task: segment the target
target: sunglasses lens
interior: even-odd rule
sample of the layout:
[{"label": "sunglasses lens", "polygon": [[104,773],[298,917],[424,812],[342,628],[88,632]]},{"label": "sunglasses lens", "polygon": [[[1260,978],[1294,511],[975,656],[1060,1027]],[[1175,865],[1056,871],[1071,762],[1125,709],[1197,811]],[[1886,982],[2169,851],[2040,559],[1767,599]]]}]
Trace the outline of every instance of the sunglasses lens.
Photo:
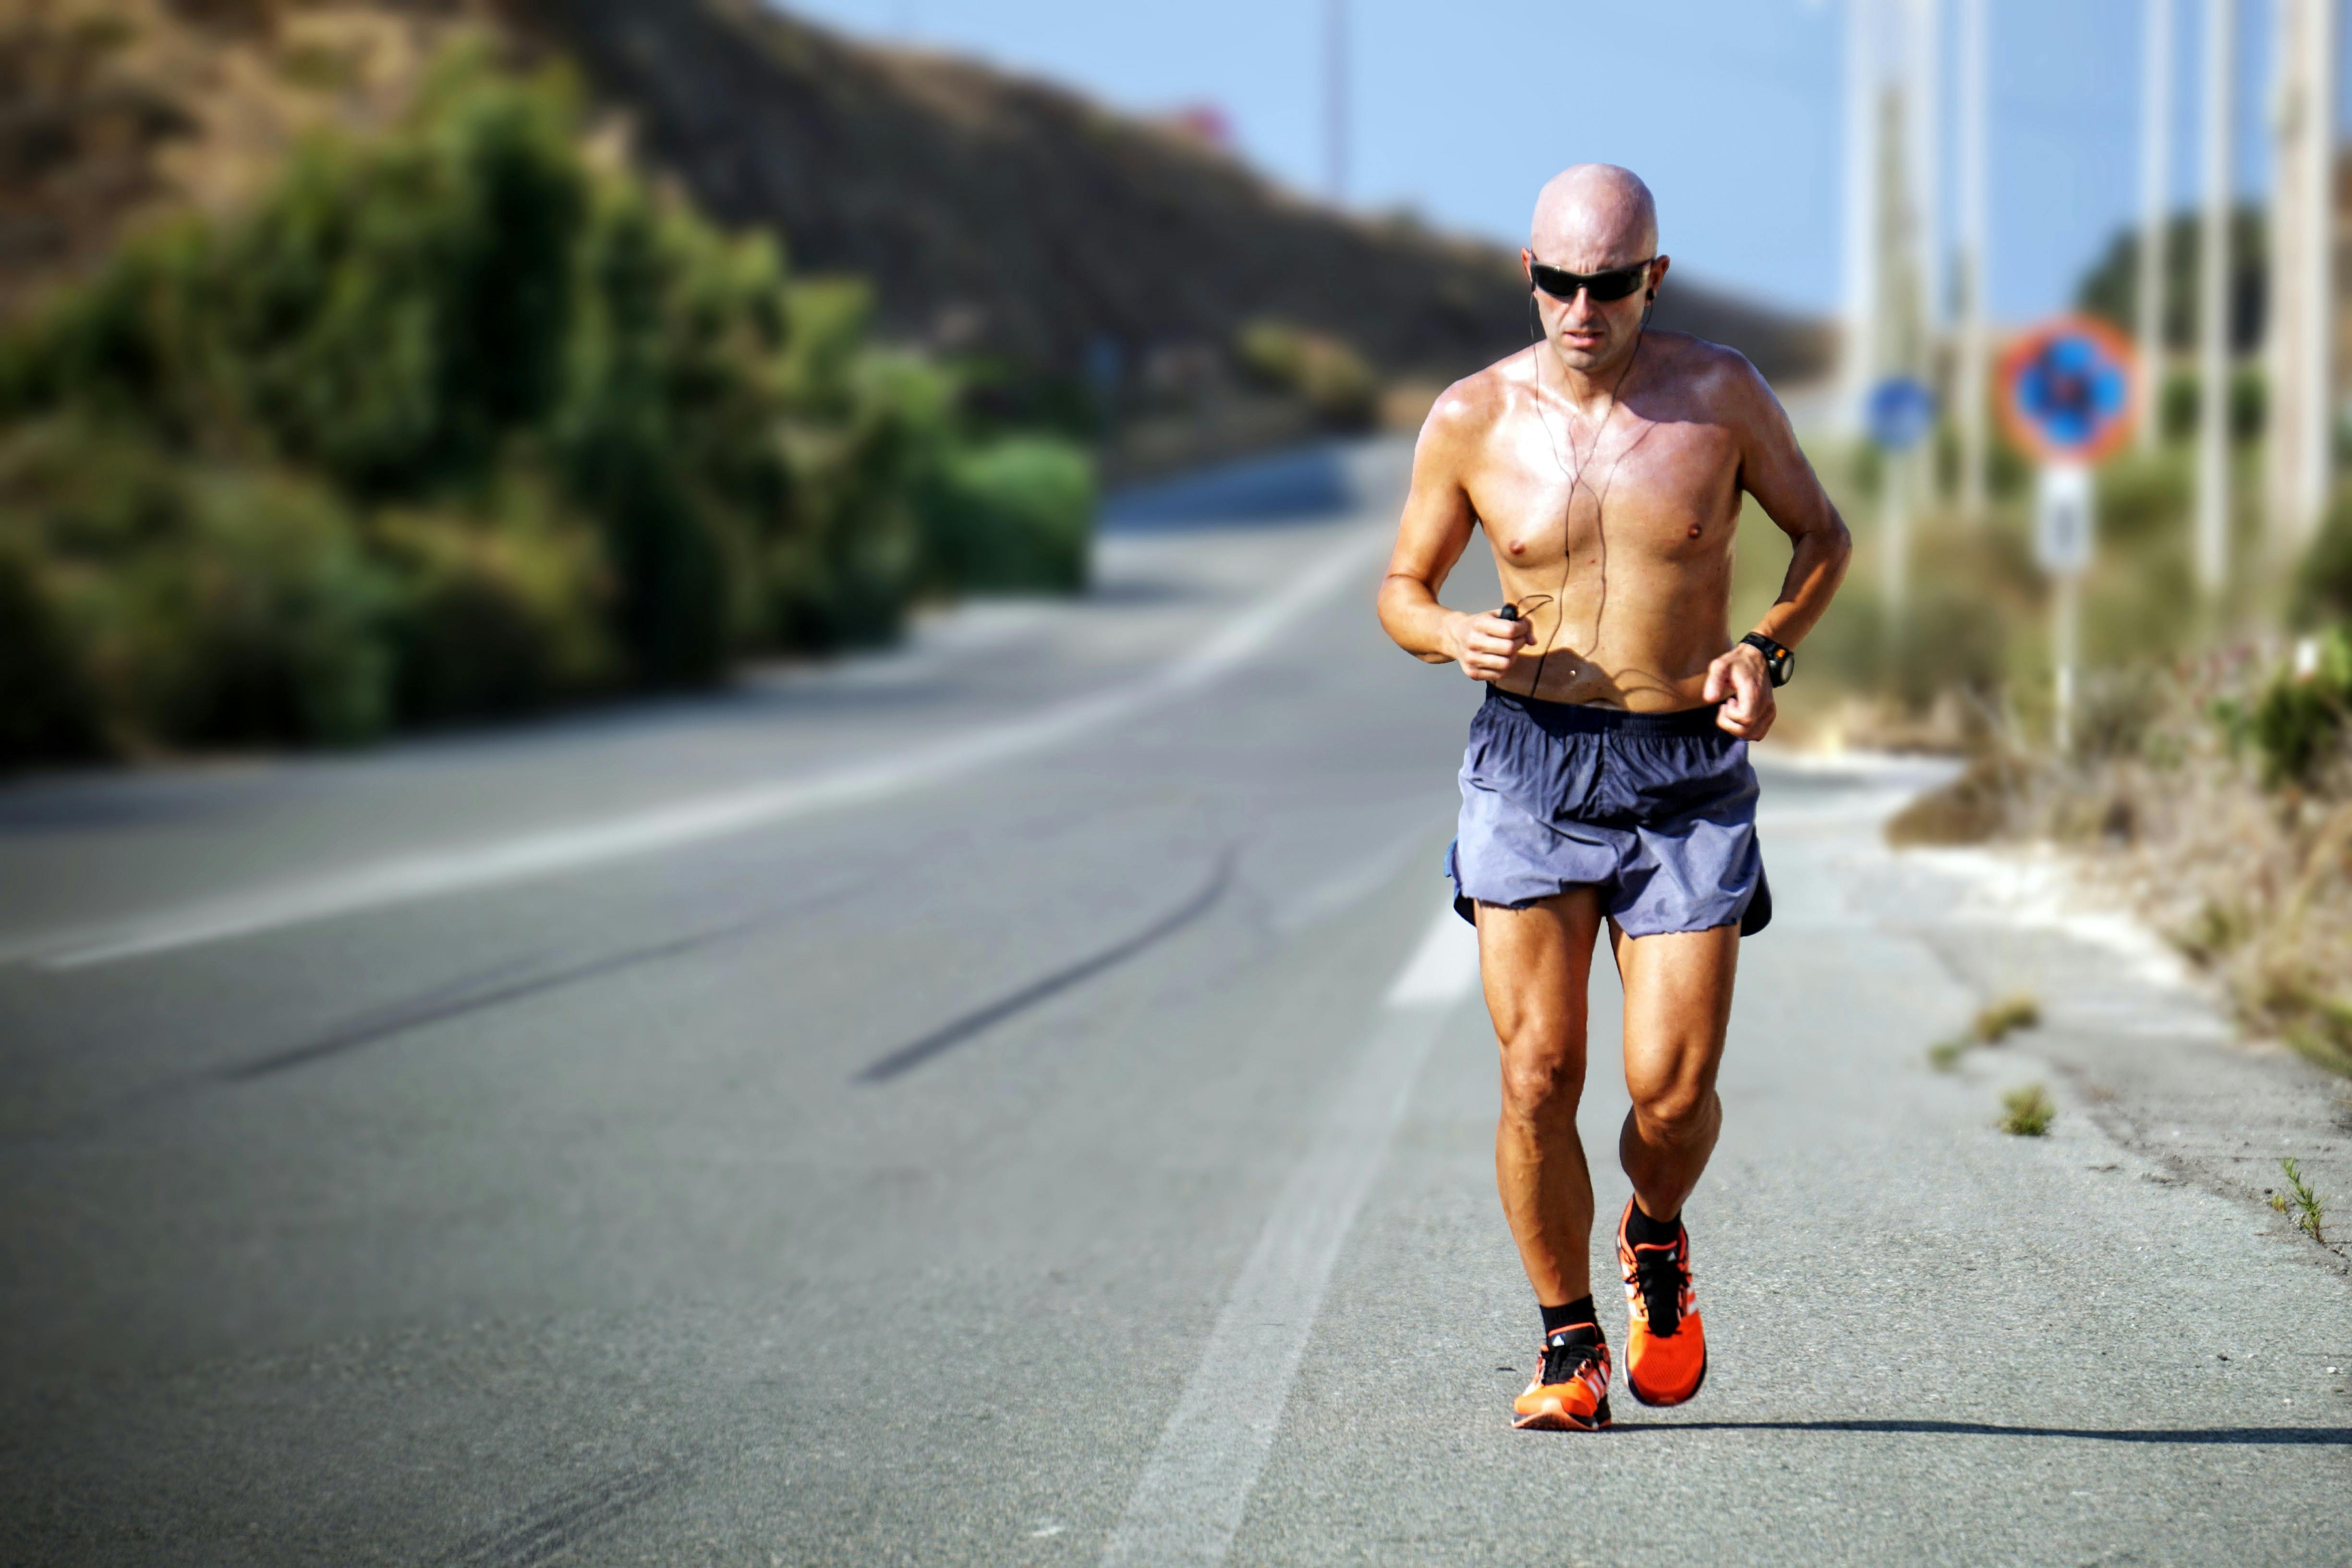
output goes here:
[{"label": "sunglasses lens", "polygon": [[1572,300],[1582,280],[1578,275],[1538,264],[1532,268],[1533,280],[1539,289],[1557,299]]},{"label": "sunglasses lens", "polygon": [[1646,272],[1646,263],[1621,269],[1587,276],[1540,264],[1532,265],[1531,275],[1536,286],[1554,298],[1572,301],[1580,289],[1588,290],[1594,302],[1614,302],[1629,296],[1641,287]]},{"label": "sunglasses lens", "polygon": [[1624,299],[1640,288],[1643,268],[1635,268],[1592,276],[1586,284],[1593,300],[1598,302],[1612,302]]}]

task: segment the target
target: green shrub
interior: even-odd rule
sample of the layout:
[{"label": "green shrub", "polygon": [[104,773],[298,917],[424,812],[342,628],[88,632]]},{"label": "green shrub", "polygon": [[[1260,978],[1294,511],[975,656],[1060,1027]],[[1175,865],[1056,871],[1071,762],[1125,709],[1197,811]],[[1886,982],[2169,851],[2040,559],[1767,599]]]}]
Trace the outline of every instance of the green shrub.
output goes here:
[{"label": "green shrub", "polygon": [[2168,532],[2185,533],[2193,485],[2193,464],[2185,449],[2159,449],[2151,453],[2127,452],[2101,466],[2096,481],[2097,533],[2102,543],[2127,546],[2161,540]]},{"label": "green shrub", "polygon": [[46,591],[36,558],[17,542],[0,538],[0,691],[8,694],[0,706],[0,769],[45,759],[86,756],[99,750],[101,739],[96,729],[97,713],[74,652]]},{"label": "green shrub", "polygon": [[2352,641],[2340,627],[2319,638],[2316,666],[2305,675],[2284,669],[2276,674],[2248,710],[2226,704],[2215,715],[2235,742],[2251,744],[2259,757],[2264,787],[2311,783],[2340,751],[2347,710],[2352,705]]},{"label": "green shrub", "polygon": [[[2195,434],[2202,407],[2201,374],[2192,367],[2167,372],[2160,384],[2154,412],[2161,438],[2169,444],[2186,441]],[[2233,441],[2244,443],[2260,436],[2265,426],[2267,412],[2267,379],[2260,365],[2241,364],[2230,371],[2225,395],[2229,433]]]},{"label": "green shrub", "polygon": [[141,742],[170,743],[358,742],[379,733],[390,719],[391,657],[383,629],[392,583],[361,551],[352,517],[324,487],[289,476],[231,469],[177,473],[168,522],[98,573],[85,573],[73,602],[89,678],[118,731]]},{"label": "green shrub", "polygon": [[2156,413],[2161,439],[2168,444],[2187,441],[2196,432],[2201,399],[2200,376],[2194,370],[2178,369],[2165,374],[2160,386]]},{"label": "green shrub", "polygon": [[783,372],[794,412],[782,426],[782,443],[793,478],[793,506],[785,522],[760,538],[768,559],[762,618],[771,637],[788,646],[830,648],[886,641],[898,627],[904,606],[924,583],[926,544],[919,501],[952,444],[955,384],[939,367],[907,356],[876,355],[861,348],[872,297],[863,283],[835,280],[797,285],[786,292],[791,329]]},{"label": "green shrub", "polygon": [[[956,380],[936,365],[872,345],[870,294],[855,281],[794,282],[770,238],[728,236],[637,178],[600,170],[579,151],[580,95],[563,76],[504,77],[477,50],[440,61],[410,119],[381,136],[314,140],[244,216],[177,222],[122,247],[91,279],[0,338],[0,755],[61,754],[93,742],[132,745],[362,739],[387,723],[509,712],[589,690],[710,681],[752,647],[825,648],[889,638],[918,592],[973,586],[1073,587],[1084,582],[1093,483],[1082,456],[1057,443],[1003,439],[970,448]],[[1313,396],[1336,398],[1349,362],[1318,342],[1295,367]]]},{"label": "green shrub", "polygon": [[2267,416],[2267,376],[2260,365],[2241,365],[2231,375],[2228,387],[2229,430],[2232,440],[2241,442],[2252,440],[2260,436],[2265,427]]},{"label": "green shrub", "polygon": [[2320,527],[2300,567],[2295,586],[2296,618],[2307,625],[2318,620],[2352,621],[2352,483],[2337,489]]},{"label": "green shrub", "polygon": [[1919,582],[1895,650],[1894,693],[1912,710],[1923,709],[1942,692],[1954,688],[1983,694],[1998,689],[2005,673],[2007,628],[2000,605],[1947,580],[1934,579]]},{"label": "green shrub", "polygon": [[1369,428],[1377,415],[1381,385],[1373,370],[1352,348],[1339,339],[1276,320],[1262,319],[1245,325],[1235,342],[1236,356],[1244,374],[1265,387],[1301,396],[1326,424],[1336,429],[1355,430]]},{"label": "green shrub", "polygon": [[954,454],[945,462],[924,510],[931,557],[950,586],[967,590],[1003,592],[1076,591],[1087,582],[1096,490],[1092,464],[1083,450],[1058,437],[1013,437]]},{"label": "green shrub", "polygon": [[388,625],[396,657],[395,710],[403,721],[422,722],[520,712],[616,684],[622,661],[611,640],[604,610],[612,580],[594,525],[562,510],[546,484],[519,475],[505,481],[489,515],[393,511],[379,520],[373,531],[379,553],[397,566],[402,586]]}]

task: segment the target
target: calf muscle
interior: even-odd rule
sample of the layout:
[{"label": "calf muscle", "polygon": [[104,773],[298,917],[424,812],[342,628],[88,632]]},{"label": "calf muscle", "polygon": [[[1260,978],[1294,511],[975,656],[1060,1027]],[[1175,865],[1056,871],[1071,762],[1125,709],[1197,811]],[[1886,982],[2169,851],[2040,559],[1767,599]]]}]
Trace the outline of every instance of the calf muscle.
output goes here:
[{"label": "calf muscle", "polygon": [[[1576,1122],[1587,1061],[1587,997],[1591,955],[1603,918],[1598,893],[1588,887],[1518,908],[1477,905],[1482,979],[1500,1051],[1502,1090],[1496,1153],[1498,1191],[1522,1263],[1540,1302],[1554,1306],[1589,1294],[1593,1200],[1587,1160]],[[1626,936],[1611,922],[1612,945],[1625,994],[1624,1073],[1633,1104],[1620,1134],[1620,1159],[1644,1212],[1662,1220],[1676,1215],[1706,1166],[1721,1123],[1715,1082],[1725,1040],[1738,954],[1737,927],[1637,938]]]},{"label": "calf muscle", "polygon": [[1601,916],[1597,894],[1586,888],[1518,910],[1484,903],[1477,907],[1482,980],[1498,1039],[1503,1089],[1496,1147],[1496,1179],[1505,1212],[1531,1285],[1542,1304],[1559,1305],[1591,1293],[1589,1246],[1593,1204],[1589,1171],[1576,1121],[1586,1065],[1587,995],[1591,955]]},{"label": "calf muscle", "polygon": [[1613,947],[1625,993],[1625,1074],[1631,1106],[1620,1137],[1620,1157],[1643,1210],[1658,1220],[1675,1217],[1704,1171],[1720,1129],[1721,1110],[1715,1084],[1727,1034],[1738,950],[1738,927],[1727,926],[1701,931],[1631,938],[1616,932]]}]

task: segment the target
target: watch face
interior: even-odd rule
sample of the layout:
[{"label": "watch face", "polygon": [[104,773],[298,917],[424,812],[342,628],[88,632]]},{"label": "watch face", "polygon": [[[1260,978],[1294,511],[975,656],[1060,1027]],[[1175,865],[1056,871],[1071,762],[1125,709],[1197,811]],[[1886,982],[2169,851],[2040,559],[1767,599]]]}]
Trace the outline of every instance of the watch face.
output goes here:
[{"label": "watch face", "polygon": [[1769,682],[1776,687],[1786,684],[1793,673],[1793,652],[1777,644],[1770,644],[1759,635],[1752,634],[1742,640],[1749,646],[1756,647],[1765,658]]}]

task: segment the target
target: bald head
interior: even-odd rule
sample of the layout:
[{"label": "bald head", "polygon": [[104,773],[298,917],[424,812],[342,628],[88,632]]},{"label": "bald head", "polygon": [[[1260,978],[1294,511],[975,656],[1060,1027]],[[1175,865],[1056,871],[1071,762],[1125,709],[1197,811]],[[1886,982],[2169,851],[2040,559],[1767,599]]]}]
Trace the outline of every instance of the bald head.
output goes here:
[{"label": "bald head", "polygon": [[1606,163],[1583,163],[1566,169],[1546,184],[1538,196],[1531,224],[1529,247],[1540,261],[1579,271],[1594,271],[1645,259],[1657,252],[1657,226],[1654,201],[1646,184],[1628,169]]}]

